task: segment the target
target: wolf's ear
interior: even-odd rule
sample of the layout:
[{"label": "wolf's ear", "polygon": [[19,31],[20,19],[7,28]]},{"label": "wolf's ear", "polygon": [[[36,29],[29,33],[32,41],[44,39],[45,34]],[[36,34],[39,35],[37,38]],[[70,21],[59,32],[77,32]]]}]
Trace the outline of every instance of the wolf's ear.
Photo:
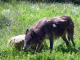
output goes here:
[{"label": "wolf's ear", "polygon": [[26,33],[27,34],[29,30],[27,28]]}]

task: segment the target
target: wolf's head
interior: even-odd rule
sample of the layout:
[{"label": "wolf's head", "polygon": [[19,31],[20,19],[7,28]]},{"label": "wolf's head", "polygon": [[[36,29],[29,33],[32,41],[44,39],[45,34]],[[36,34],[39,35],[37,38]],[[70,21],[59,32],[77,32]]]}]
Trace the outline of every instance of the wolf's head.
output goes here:
[{"label": "wolf's head", "polygon": [[29,32],[28,28],[26,31],[24,43],[23,50],[27,50],[30,49],[34,42],[34,41],[36,38],[35,32],[31,30]]}]

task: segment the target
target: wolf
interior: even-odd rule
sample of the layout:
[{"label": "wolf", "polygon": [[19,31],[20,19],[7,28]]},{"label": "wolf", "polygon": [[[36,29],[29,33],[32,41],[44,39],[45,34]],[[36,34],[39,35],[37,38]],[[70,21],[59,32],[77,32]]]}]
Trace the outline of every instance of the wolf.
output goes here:
[{"label": "wolf", "polygon": [[[73,40],[74,28],[74,24],[70,16],[61,16],[57,17],[51,18],[46,18],[46,17],[40,20],[29,30],[27,29],[26,31],[24,43],[23,50],[27,50],[31,48],[31,46],[35,43],[37,43],[37,46],[35,52],[38,52],[41,46],[43,41],[45,40],[43,39],[49,39],[50,41],[50,52],[52,52],[54,43],[54,39],[56,39],[60,37],[64,40],[67,46],[69,45],[69,41],[71,40],[74,47],[75,47],[75,44]],[[67,34],[68,39],[67,41],[66,36]]]}]

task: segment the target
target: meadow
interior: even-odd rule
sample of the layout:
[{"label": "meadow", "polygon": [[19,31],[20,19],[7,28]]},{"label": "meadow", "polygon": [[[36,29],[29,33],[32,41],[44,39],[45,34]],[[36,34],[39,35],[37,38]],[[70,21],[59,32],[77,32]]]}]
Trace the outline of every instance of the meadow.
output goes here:
[{"label": "meadow", "polygon": [[[10,3],[2,2],[0,0],[0,60],[80,60],[79,56],[80,58],[80,5],[78,5],[70,3],[43,3],[39,2],[33,3],[25,1],[14,2]],[[50,55],[49,44],[49,40],[46,40],[46,42],[48,46],[44,51],[44,49],[40,52],[36,54],[31,53],[35,51],[29,52],[31,51],[27,52],[14,50],[12,51],[10,47],[7,47],[7,43],[8,41],[11,37],[23,34],[25,34],[27,28],[30,29],[38,20],[43,18],[46,17],[53,18],[51,17],[56,17],[58,16],[69,16],[71,17],[73,21],[75,26],[74,31],[74,36],[75,48],[77,49],[73,49],[72,43],[71,40],[68,47],[67,47],[64,41],[60,38],[54,41],[54,47],[52,52]]]}]

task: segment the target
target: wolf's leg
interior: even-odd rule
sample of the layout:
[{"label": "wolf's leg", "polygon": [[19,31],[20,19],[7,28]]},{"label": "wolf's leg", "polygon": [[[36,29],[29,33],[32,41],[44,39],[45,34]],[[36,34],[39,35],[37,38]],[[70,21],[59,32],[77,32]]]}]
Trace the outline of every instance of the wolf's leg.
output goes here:
[{"label": "wolf's leg", "polygon": [[65,42],[68,47],[69,43],[66,38],[65,33],[62,37],[62,38]]},{"label": "wolf's leg", "polygon": [[67,37],[69,42],[70,40],[70,38],[67,32]]},{"label": "wolf's leg", "polygon": [[35,53],[39,51],[42,44],[42,42],[39,42],[37,45],[37,47],[35,51]]},{"label": "wolf's leg", "polygon": [[73,39],[74,29],[74,24],[73,21],[67,29],[68,36],[71,40],[72,41],[74,48],[75,46]]},{"label": "wolf's leg", "polygon": [[69,34],[71,33],[68,34],[71,40],[74,47],[75,47],[75,44],[73,40],[73,34]]},{"label": "wolf's leg", "polygon": [[75,44],[73,40],[73,36],[72,35],[71,40],[72,41],[74,48],[75,46]]},{"label": "wolf's leg", "polygon": [[51,53],[53,49],[53,44],[54,46],[53,42],[54,42],[52,38],[50,41],[50,53]]},{"label": "wolf's leg", "polygon": [[49,34],[50,46],[50,54],[52,52],[53,48],[54,41],[53,36],[53,34]]}]

